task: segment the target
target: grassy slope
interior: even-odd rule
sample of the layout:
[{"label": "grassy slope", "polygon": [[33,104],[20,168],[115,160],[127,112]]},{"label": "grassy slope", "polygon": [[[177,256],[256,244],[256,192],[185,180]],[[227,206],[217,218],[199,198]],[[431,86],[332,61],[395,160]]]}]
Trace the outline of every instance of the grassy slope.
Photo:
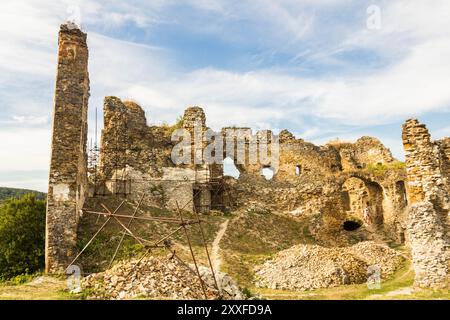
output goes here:
[{"label": "grassy slope", "polygon": [[242,287],[252,288],[253,279],[253,267],[258,264],[269,258],[275,253],[299,243],[312,243],[313,239],[307,231],[306,224],[307,220],[296,220],[282,216],[272,214],[244,213],[239,217],[233,219],[230,223],[223,239],[220,245],[222,249],[223,262],[222,269],[236,279]]}]

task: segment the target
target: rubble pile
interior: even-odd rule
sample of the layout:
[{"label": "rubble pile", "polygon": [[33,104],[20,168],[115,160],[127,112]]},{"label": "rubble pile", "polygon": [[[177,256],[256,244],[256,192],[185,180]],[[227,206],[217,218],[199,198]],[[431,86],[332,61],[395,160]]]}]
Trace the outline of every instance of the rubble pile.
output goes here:
[{"label": "rubble pile", "polygon": [[[203,291],[198,277],[180,262],[174,259],[169,260],[153,257],[147,257],[139,261],[135,259],[129,261],[119,262],[110,269],[103,272],[90,275],[83,279],[82,284],[83,291],[86,293],[88,299],[116,299],[120,300],[127,299],[205,299]],[[201,276],[204,281],[208,299],[243,299],[244,297],[235,282],[227,275],[216,271],[216,278],[220,289],[220,293],[216,288],[210,269],[200,265],[199,269]]]},{"label": "rubble pile", "polygon": [[379,244],[372,241],[368,241],[366,242],[361,242],[351,247],[350,250],[355,256],[368,263],[368,265],[378,265],[381,270],[381,278],[386,279],[390,277],[402,264],[404,260],[401,254],[394,250],[383,244]]},{"label": "rubble pile", "polygon": [[255,268],[257,279],[256,285],[260,287],[267,287],[273,289],[298,290],[307,290],[331,287],[347,284],[356,284],[366,282],[369,275],[370,266],[378,266],[381,272],[381,277],[385,278],[392,274],[401,264],[403,260],[400,254],[386,246],[370,242],[364,242],[350,247],[341,247],[327,248],[316,245],[297,245],[276,254],[274,258]]}]

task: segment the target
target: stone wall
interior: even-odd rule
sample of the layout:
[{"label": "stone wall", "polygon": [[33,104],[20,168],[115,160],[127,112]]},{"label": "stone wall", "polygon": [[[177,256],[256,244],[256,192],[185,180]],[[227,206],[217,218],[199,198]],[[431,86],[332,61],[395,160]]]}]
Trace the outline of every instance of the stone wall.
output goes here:
[{"label": "stone wall", "polygon": [[353,177],[346,180],[344,184],[345,192],[347,192],[349,196],[349,204],[347,212],[349,216],[357,218],[362,221],[364,220],[363,213],[366,208],[368,208],[371,219],[368,224],[376,226],[377,225],[381,225],[384,221],[383,210],[383,192],[381,186],[375,183],[368,183],[356,177]]},{"label": "stone wall", "polygon": [[118,97],[106,97],[104,100],[104,127],[102,131],[101,143],[100,164],[102,178],[108,180],[112,178],[115,171],[129,167],[154,177],[162,177],[162,167],[173,166],[170,160],[170,154],[172,146],[169,134],[156,128],[147,126],[147,120],[144,112],[142,108],[134,102],[128,101],[122,102]]},{"label": "stone wall", "polygon": [[288,180],[297,179],[302,175],[309,173],[321,176],[328,175],[340,172],[342,169],[339,154],[336,149],[329,146],[317,146],[302,139],[294,139],[290,135],[290,139],[280,138],[280,161],[279,170],[273,179],[280,180]]},{"label": "stone wall", "polygon": [[426,126],[420,123],[415,119],[409,119],[403,126],[402,138],[405,151],[408,181],[407,191],[409,203],[411,207],[408,213],[408,238],[413,257],[414,268],[416,272],[415,285],[422,287],[443,287],[448,286],[449,276],[449,253],[450,247],[449,236],[448,219],[450,200],[449,196],[446,166],[445,165],[447,160],[442,157],[447,154],[446,143],[432,141]]},{"label": "stone wall", "polygon": [[200,135],[206,131],[204,111],[198,107],[187,108],[182,119],[182,127],[191,133],[191,143],[188,142],[189,147],[197,147],[197,149],[192,148],[190,164],[174,164],[171,158],[171,154],[174,146],[179,141],[171,141],[171,134],[177,128],[168,126],[148,126],[144,111],[137,103],[129,101],[123,101],[116,97],[106,97],[104,103],[104,128],[102,132],[100,159],[100,183],[96,188],[103,195],[112,194],[126,196],[132,200],[139,199],[144,192],[147,196],[145,201],[151,205],[166,207],[172,209],[177,209],[177,205],[189,211],[193,211],[197,199],[199,211],[207,212],[210,208],[211,197],[208,186],[211,179],[221,177],[222,173],[221,166],[218,171],[216,166],[192,163],[196,152],[201,158],[203,149],[207,145],[201,139],[198,145],[194,143],[196,126],[198,126]]},{"label": "stone wall", "polygon": [[390,150],[383,145],[378,139],[371,137],[365,136],[360,138],[354,143],[330,143],[330,145],[337,149],[340,155],[342,168],[345,170],[354,170],[366,168],[371,165],[382,164],[386,164],[394,162],[395,160]]},{"label": "stone wall", "polygon": [[46,272],[58,272],[67,267],[74,253],[76,242],[79,213],[83,206],[87,187],[86,161],[87,115],[89,92],[88,59],[88,49],[86,43],[86,34],[73,26],[62,25],[59,33],[58,50],[58,64],[54,104],[52,146],[48,197],[47,202],[46,245]]},{"label": "stone wall", "polygon": [[445,235],[445,229],[432,203],[425,200],[425,202],[418,202],[412,205],[409,211],[407,224],[412,254],[413,264],[415,272],[415,285],[420,287],[431,288],[448,289],[449,279],[449,245]]},{"label": "stone wall", "polygon": [[[439,151],[439,158],[440,170],[443,177],[449,181],[450,177],[450,138],[448,137],[443,138],[443,139],[435,141],[435,143],[438,147]],[[447,191],[450,186],[449,182],[445,185],[447,186]]]},{"label": "stone wall", "polygon": [[[223,157],[231,157],[240,173],[239,181],[228,189],[234,189],[232,196],[235,208],[257,202],[282,212],[287,212],[297,215],[325,212],[325,208],[333,206],[341,211],[336,216],[344,217],[342,196],[345,180],[352,176],[348,173],[360,172],[364,179],[366,187],[371,190],[378,186],[376,196],[371,197],[372,204],[379,217],[380,224],[385,221],[392,225],[406,206],[401,202],[404,192],[395,184],[404,182],[404,169],[389,169],[380,177],[368,174],[368,167],[373,164],[388,164],[396,161],[388,149],[383,146],[376,138],[364,137],[353,143],[318,146],[297,138],[287,130],[283,130],[277,138],[270,130],[263,130],[253,133],[250,128],[225,127],[217,136],[223,139]],[[202,162],[203,152],[213,140],[203,134],[212,132],[207,126],[206,116],[202,108],[196,106],[187,108],[177,128],[183,128],[190,133],[191,140],[179,150],[191,150],[191,160],[189,164],[174,164],[170,157],[172,149],[179,141],[171,141],[171,132],[176,128],[166,127],[149,127],[142,108],[135,103],[127,102],[115,97],[106,97],[104,106],[105,122],[102,134],[101,157],[102,174],[106,180],[107,191],[114,193],[114,184],[121,180],[131,180],[131,183],[120,183],[129,186],[128,192],[132,195],[155,186],[163,187],[169,208],[173,208],[177,197],[191,200],[200,211],[206,212],[213,208],[223,207],[224,190],[220,186],[223,182],[223,163],[207,164]],[[267,152],[268,158],[262,159],[259,153],[261,148],[278,152],[277,163],[270,163],[271,152]],[[275,172],[272,181],[265,181],[261,171],[268,166]],[[234,146],[225,139],[230,133],[234,140]],[[255,162],[250,162],[250,153],[256,151]],[[238,157],[238,147],[242,147],[243,159]],[[278,149],[271,148],[279,141]],[[194,156],[201,161],[194,164]],[[144,181],[155,181],[150,185]],[[260,185],[262,190],[254,189]],[[196,174],[191,178],[191,171]]]}]

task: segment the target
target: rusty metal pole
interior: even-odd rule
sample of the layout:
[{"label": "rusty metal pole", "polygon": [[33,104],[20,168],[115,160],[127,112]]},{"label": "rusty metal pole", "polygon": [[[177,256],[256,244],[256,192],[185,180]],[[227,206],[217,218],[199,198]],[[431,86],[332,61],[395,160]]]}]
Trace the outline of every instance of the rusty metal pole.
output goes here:
[{"label": "rusty metal pole", "polygon": [[[114,261],[121,246],[125,237],[125,233],[123,233],[121,238],[115,251],[109,265],[109,269],[111,267]],[[141,204],[145,196],[145,194],[144,192],[136,208],[130,221],[128,222],[127,227],[130,227],[134,219]]]},{"label": "rusty metal pole", "polygon": [[[134,267],[135,269],[139,265],[146,256],[149,252],[150,253],[152,248],[153,248],[176,233],[183,228],[181,227],[178,228],[170,234],[166,236],[149,246],[142,256],[141,256]],[[129,270],[131,271],[127,274],[126,279],[131,274],[132,270]]]},{"label": "rusty metal pole", "polygon": [[84,247],[73,260],[66,269],[67,270],[81,255],[87,248],[92,242],[96,237],[103,229],[108,223],[110,221],[111,217],[108,217],[108,218],[104,223],[93,236]]},{"label": "rusty metal pole", "polygon": [[185,226],[183,217],[179,207],[178,201],[176,201],[177,208],[180,219],[189,247],[194,264],[198,275],[202,290],[205,296],[205,299],[208,299],[204,283],[202,278],[201,277],[198,267],[194,252],[193,251],[190,239],[186,226]]},{"label": "rusty metal pole", "polygon": [[109,209],[103,204],[101,204],[103,208],[109,212],[111,217],[113,217],[120,226],[131,236],[140,244],[143,245],[143,242],[134,235],[129,228],[128,228],[116,217],[114,213],[111,213]]},{"label": "rusty metal pole", "polygon": [[198,212],[195,207],[194,210],[194,211],[197,217],[197,219],[201,235],[203,243],[207,257],[209,265],[211,270],[215,285],[219,293],[220,298],[221,296],[221,290],[218,285],[214,270],[209,253],[209,251],[207,247],[207,243],[205,237],[201,223],[200,217]]}]

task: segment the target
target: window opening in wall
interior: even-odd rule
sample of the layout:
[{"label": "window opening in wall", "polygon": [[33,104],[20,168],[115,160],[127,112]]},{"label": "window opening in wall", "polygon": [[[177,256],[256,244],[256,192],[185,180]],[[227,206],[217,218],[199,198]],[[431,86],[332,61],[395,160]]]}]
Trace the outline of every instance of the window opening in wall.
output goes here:
[{"label": "window opening in wall", "polygon": [[238,179],[240,175],[240,173],[233,161],[230,157],[228,157],[224,159],[223,164],[223,175],[226,176],[230,176],[236,178],[234,179]]},{"label": "window opening in wall", "polygon": [[264,167],[262,170],[262,174],[265,178],[267,180],[271,180],[273,178],[274,172],[272,168],[270,167]]}]

